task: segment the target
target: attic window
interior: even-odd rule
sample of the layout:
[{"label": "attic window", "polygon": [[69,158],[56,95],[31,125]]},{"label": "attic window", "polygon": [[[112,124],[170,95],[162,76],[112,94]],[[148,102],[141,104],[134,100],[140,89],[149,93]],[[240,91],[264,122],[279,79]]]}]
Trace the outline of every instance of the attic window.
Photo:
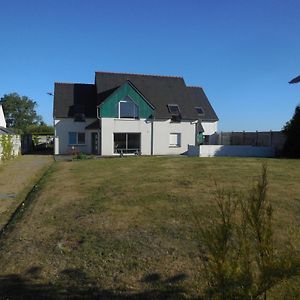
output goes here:
[{"label": "attic window", "polygon": [[137,105],[128,97],[126,97],[118,103],[118,117],[121,118],[131,118],[138,119],[139,115],[139,109]]},{"label": "attic window", "polygon": [[202,107],[195,107],[196,110],[199,116],[203,116],[204,115],[204,111]]},{"label": "attic window", "polygon": [[75,113],[74,116],[74,122],[85,122],[85,114],[81,113]]},{"label": "attic window", "polygon": [[174,116],[179,116],[180,114],[179,106],[176,104],[168,104],[167,107],[168,105],[168,109],[171,115],[172,114]]}]

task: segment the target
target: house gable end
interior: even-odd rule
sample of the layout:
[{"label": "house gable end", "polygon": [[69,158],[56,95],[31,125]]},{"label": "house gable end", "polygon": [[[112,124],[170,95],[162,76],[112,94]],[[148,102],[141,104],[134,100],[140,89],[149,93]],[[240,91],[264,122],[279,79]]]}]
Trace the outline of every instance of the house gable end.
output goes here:
[{"label": "house gable end", "polygon": [[7,126],[4,114],[1,103],[0,106],[0,126],[6,128],[6,124]]},{"label": "house gable end", "polygon": [[130,81],[127,81],[117,89],[101,103],[98,107],[98,116],[106,118],[118,118],[118,103],[125,98],[128,97],[138,106],[139,112],[139,118],[143,118],[148,119],[154,112],[154,108],[151,104],[133,85]]}]

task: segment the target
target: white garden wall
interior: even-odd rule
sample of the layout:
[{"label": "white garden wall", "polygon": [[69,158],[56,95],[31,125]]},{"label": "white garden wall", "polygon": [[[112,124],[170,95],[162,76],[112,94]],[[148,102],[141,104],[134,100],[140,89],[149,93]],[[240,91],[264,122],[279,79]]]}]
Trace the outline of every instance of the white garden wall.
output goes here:
[{"label": "white garden wall", "polygon": [[188,156],[212,157],[219,156],[242,157],[275,157],[275,147],[268,147],[246,146],[241,146],[219,145],[203,145],[196,147],[192,145],[189,145]]}]

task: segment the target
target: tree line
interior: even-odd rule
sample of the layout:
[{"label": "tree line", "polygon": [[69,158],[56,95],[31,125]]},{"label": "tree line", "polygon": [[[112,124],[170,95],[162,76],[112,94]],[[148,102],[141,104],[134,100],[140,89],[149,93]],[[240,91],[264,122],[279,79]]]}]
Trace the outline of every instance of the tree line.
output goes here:
[{"label": "tree line", "polygon": [[43,121],[43,117],[36,112],[37,102],[33,100],[26,96],[21,96],[16,93],[10,93],[4,95],[0,100],[0,104],[2,104],[7,126],[9,128],[13,131],[18,134],[25,134],[29,133],[36,134],[53,134],[54,132],[53,127],[48,125]]}]

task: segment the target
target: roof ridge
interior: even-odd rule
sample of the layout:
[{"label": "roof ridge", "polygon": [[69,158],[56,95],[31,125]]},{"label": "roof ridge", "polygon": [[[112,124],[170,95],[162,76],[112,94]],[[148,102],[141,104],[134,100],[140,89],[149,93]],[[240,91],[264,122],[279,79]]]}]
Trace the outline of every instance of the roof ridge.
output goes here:
[{"label": "roof ridge", "polygon": [[200,86],[195,86],[197,85],[193,86],[194,85],[190,86],[187,86],[187,88],[199,88],[204,89]]},{"label": "roof ridge", "polygon": [[96,85],[93,83],[84,83],[74,82],[76,83],[72,82],[55,82],[55,84],[67,84],[72,85],[76,84],[85,85]]},{"label": "roof ridge", "polygon": [[135,73],[118,72],[111,72],[101,71],[97,71],[94,73],[99,73],[116,74],[129,75],[146,76],[158,77],[169,78],[178,78],[183,79],[183,77],[181,76],[162,75],[154,74]]}]

